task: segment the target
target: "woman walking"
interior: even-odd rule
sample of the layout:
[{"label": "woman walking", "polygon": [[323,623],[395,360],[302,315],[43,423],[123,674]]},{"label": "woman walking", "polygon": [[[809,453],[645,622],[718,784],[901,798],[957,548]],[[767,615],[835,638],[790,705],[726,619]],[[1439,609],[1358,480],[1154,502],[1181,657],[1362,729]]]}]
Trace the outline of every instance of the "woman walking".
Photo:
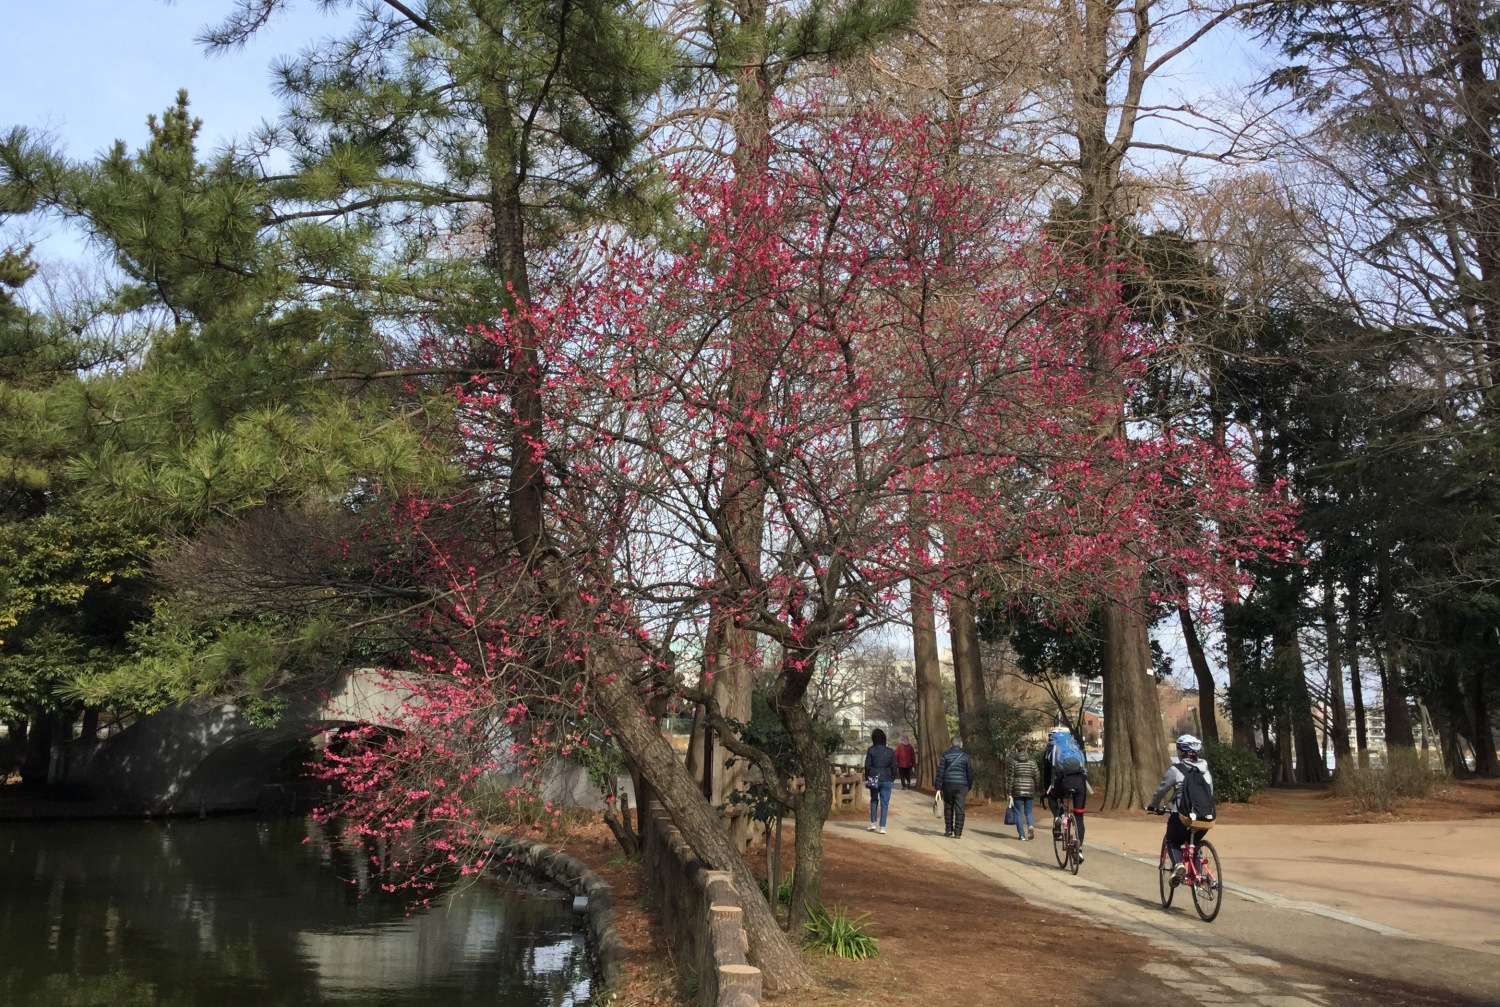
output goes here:
[{"label": "woman walking", "polygon": [[1034,838],[1033,806],[1040,787],[1040,771],[1035,760],[1027,750],[1026,743],[1024,739],[1018,740],[1007,766],[1007,786],[1014,810],[1015,824],[1020,842]]},{"label": "woman walking", "polygon": [[900,743],[895,747],[895,756],[897,769],[900,775],[902,789],[908,789],[912,783],[912,776],[916,761],[916,753],[907,734],[902,734]]},{"label": "woman walking", "polygon": [[[887,738],[883,730],[875,729],[871,736],[872,745],[867,749],[864,770],[866,785],[870,794],[870,820],[869,831],[877,831],[881,834],[885,833],[892,787],[896,772],[895,751],[886,744]],[[878,827],[877,822],[877,805],[878,809]]]}]

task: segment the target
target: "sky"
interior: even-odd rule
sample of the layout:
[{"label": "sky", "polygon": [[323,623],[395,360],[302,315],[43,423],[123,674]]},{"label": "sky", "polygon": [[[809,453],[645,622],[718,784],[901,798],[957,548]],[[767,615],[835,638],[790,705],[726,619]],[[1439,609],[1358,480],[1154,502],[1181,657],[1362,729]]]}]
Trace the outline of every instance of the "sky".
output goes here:
[{"label": "sky", "polygon": [[[187,88],[193,113],[204,121],[201,149],[212,150],[251,133],[262,120],[275,117],[279,103],[272,89],[271,63],[279,56],[294,54],[312,40],[336,33],[338,18],[321,14],[313,0],[296,0],[244,49],[210,57],[194,39],[205,26],[220,19],[232,7],[229,0],[15,0],[0,0],[6,23],[0,55],[6,66],[6,84],[0,91],[0,134],[18,126],[47,135],[72,158],[85,159],[104,151],[118,138],[134,149],[147,140],[146,117],[171,105],[179,88]],[[32,231],[23,237],[36,243],[39,259],[73,258],[81,251],[77,236]]]},{"label": "sky", "polygon": [[145,116],[170,106],[178,88],[187,88],[196,114],[203,119],[209,147],[247,132],[277,109],[269,67],[275,57],[297,52],[308,40],[331,34],[339,23],[319,13],[312,0],[295,3],[243,50],[209,57],[193,37],[231,8],[228,0],[185,0],[170,4],[155,0],[6,0],[5,56],[7,84],[0,96],[0,125],[47,129],[77,158],[100,152],[118,137],[136,147],[146,139]]}]

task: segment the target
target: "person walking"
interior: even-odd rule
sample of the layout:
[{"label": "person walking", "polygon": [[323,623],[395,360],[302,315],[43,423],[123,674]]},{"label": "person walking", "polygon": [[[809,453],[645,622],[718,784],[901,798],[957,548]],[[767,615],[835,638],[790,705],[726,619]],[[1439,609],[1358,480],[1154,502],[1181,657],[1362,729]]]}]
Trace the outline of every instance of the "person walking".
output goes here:
[{"label": "person walking", "polygon": [[961,838],[964,826],[966,797],[973,784],[973,767],[971,759],[963,749],[961,737],[954,737],[950,747],[940,758],[933,777],[934,787],[940,791],[944,805],[945,837]]},{"label": "person walking", "polygon": [[1025,739],[1017,741],[1007,767],[1007,787],[1012,803],[1019,841],[1026,841],[1034,838],[1033,804],[1040,788],[1041,773],[1036,761],[1028,752]]},{"label": "person walking", "polygon": [[875,729],[871,736],[872,743],[866,753],[864,771],[866,786],[870,793],[870,821],[869,830],[885,834],[889,806],[896,766],[896,752],[886,744],[887,736],[883,730]]},{"label": "person walking", "polygon": [[907,734],[902,734],[900,743],[895,747],[896,766],[899,774],[902,789],[907,789],[911,786],[913,773],[916,763],[916,753]]}]

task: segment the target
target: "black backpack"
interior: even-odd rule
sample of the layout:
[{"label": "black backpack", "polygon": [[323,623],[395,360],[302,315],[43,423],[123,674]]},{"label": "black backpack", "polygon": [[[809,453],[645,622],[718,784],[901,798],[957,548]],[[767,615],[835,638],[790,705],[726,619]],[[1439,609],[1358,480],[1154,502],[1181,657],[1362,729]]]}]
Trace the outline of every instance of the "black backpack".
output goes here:
[{"label": "black backpack", "polygon": [[1200,766],[1184,760],[1178,763],[1178,768],[1183,776],[1178,803],[1178,813],[1199,827],[1205,827],[1212,824],[1216,817],[1215,804],[1212,789]]}]

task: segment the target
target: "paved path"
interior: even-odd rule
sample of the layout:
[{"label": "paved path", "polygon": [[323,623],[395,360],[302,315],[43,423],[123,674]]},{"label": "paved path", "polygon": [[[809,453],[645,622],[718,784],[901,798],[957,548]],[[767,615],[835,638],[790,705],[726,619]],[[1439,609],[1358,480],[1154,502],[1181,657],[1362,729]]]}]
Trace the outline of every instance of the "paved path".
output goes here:
[{"label": "paved path", "polygon": [[[1500,955],[1500,820],[1371,824],[1275,826],[1234,824],[1232,805],[1226,822],[1210,833],[1231,881],[1251,889],[1265,900],[1312,904],[1311,911],[1349,915],[1420,938]],[[1090,840],[1156,862],[1163,832],[1162,820],[1143,815],[1090,819]]]},{"label": "paved path", "polygon": [[[968,866],[1032,903],[1085,917],[1091,922],[1141,936],[1161,950],[1160,960],[1144,964],[1140,971],[1160,982],[1163,1003],[1245,1004],[1257,1007],[1307,1007],[1388,1004],[1500,1005],[1500,962],[1493,954],[1416,939],[1387,928],[1292,908],[1280,900],[1233,892],[1227,895],[1218,921],[1208,925],[1197,918],[1185,891],[1167,912],[1158,903],[1156,866],[1094,848],[1076,878],[1057,869],[1045,821],[1034,842],[1017,843],[1013,830],[993,820],[970,819],[962,840],[944,839],[941,821],[931,815],[931,797],[914,792],[895,792],[888,835],[869,834],[864,823],[851,819],[830,821],[828,829],[869,842],[901,847]],[[1233,882],[1236,862],[1227,850],[1222,853],[1226,875]],[[1110,837],[1121,843],[1144,841],[1117,830]],[[1091,821],[1089,841],[1104,840],[1099,831]]]}]

